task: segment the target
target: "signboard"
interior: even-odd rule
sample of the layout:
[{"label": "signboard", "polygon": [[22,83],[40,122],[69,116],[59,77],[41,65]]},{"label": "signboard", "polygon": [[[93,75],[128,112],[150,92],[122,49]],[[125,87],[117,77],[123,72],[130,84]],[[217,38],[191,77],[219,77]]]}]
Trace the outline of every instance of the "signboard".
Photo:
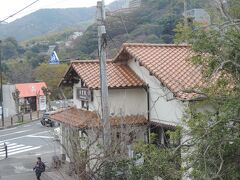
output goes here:
[{"label": "signboard", "polygon": [[84,101],[91,101],[92,99],[92,95],[91,91],[87,88],[77,88],[77,99]]},{"label": "signboard", "polygon": [[53,51],[51,55],[49,60],[49,64],[59,64],[59,59],[55,51]]},{"label": "signboard", "polygon": [[39,110],[41,111],[46,110],[46,96],[39,96]]}]

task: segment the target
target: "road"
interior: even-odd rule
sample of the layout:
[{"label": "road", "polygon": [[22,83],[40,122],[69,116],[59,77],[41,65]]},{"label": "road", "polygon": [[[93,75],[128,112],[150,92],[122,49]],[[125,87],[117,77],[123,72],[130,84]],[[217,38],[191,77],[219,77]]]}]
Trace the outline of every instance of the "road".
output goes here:
[{"label": "road", "polygon": [[0,180],[17,180],[15,179],[22,180],[29,180],[36,179],[32,169],[35,164],[37,156],[40,156],[47,166],[50,166],[52,160],[52,156],[60,154],[60,148],[58,144],[55,140],[53,134],[53,128],[47,127],[42,126],[39,121],[38,121],[16,127],[8,129],[0,130],[0,147],[2,147],[5,142],[8,147],[8,158],[4,160],[5,156],[4,152],[0,152]]}]

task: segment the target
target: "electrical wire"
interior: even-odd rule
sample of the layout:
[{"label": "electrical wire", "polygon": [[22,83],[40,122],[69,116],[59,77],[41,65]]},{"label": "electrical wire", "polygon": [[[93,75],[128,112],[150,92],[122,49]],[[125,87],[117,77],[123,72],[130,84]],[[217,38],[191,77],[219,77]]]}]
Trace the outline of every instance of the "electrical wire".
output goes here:
[{"label": "electrical wire", "polygon": [[26,14],[28,14],[35,11],[40,10],[38,9],[48,8],[48,6],[56,5],[57,4],[61,3],[65,1],[68,1],[66,0],[61,0],[61,1],[47,4],[41,6],[37,8],[34,8],[28,11],[25,11]]},{"label": "electrical wire", "polygon": [[35,1],[31,3],[23,8],[14,13],[10,15],[4,19],[0,21],[0,23],[2,23],[9,19],[10,18],[14,17],[15,16],[26,9],[33,5],[39,1],[41,0],[35,0]]}]

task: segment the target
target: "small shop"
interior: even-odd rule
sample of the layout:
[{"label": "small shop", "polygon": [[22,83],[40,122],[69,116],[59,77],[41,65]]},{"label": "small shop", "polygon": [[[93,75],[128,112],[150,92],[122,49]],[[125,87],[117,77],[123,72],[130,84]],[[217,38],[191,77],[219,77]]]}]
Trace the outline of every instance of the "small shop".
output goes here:
[{"label": "small shop", "polygon": [[20,112],[26,113],[32,111],[42,111],[46,110],[46,97],[43,92],[42,89],[42,87],[47,87],[45,83],[44,82],[41,82],[37,83],[30,83],[16,84],[16,88],[19,92],[19,108]]}]

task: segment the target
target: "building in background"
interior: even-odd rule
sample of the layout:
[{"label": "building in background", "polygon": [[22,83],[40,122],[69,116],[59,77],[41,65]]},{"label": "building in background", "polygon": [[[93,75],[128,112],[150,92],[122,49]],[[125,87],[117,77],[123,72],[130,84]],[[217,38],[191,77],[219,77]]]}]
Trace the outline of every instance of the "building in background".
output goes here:
[{"label": "building in background", "polygon": [[108,8],[112,13],[114,11],[119,12],[130,12],[134,9],[139,8],[141,5],[141,0],[118,0],[114,2],[109,5]]},{"label": "building in background", "polygon": [[16,86],[12,84],[8,84],[8,85],[3,84],[3,105],[4,113],[4,117],[8,117],[16,114],[17,110],[16,112],[16,106],[15,101],[13,97],[13,94],[16,90]]},{"label": "building in background", "polygon": [[3,100],[4,116],[7,117],[15,115],[19,112],[26,113],[30,111],[42,111],[46,110],[46,97],[42,91],[42,87],[47,87],[45,82],[40,82],[36,83],[27,83],[15,84],[3,85]]},{"label": "building in background", "polygon": [[204,25],[210,25],[211,23],[211,19],[209,14],[203,9],[190,9],[192,10],[187,10],[186,13],[187,18],[190,19],[195,22],[200,23]]}]

